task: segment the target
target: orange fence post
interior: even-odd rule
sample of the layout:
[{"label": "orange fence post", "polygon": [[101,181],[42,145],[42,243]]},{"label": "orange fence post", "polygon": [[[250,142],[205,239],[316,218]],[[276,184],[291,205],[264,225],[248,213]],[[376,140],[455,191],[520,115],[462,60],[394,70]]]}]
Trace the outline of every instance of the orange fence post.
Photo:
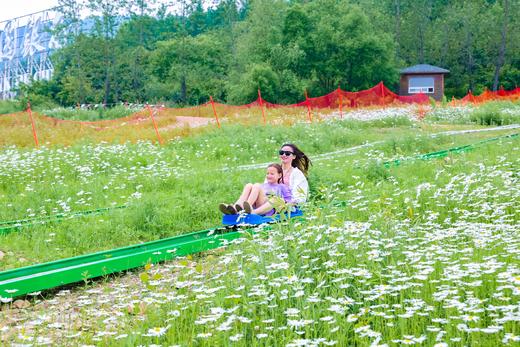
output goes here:
[{"label": "orange fence post", "polygon": [[38,147],[39,147],[39,143],[37,135],[36,130],[34,119],[32,113],[30,102],[28,102],[27,105],[27,111],[31,122],[32,128],[33,137],[35,142],[35,146]]},{"label": "orange fence post", "polygon": [[426,114],[426,110],[423,105],[424,104],[419,104],[417,110],[417,116],[419,120],[423,120],[425,118]]},{"label": "orange fence post", "polygon": [[306,102],[308,110],[308,117],[310,122],[312,123],[312,113],[310,103],[307,92],[307,90],[305,90],[305,94]]},{"label": "orange fence post", "polygon": [[214,114],[218,127],[219,128],[221,128],[219,120],[217,114],[214,103],[212,96],[210,96],[210,99],[212,106]]},{"label": "orange fence post", "polygon": [[342,95],[341,90],[339,84],[338,86],[339,102],[339,111],[341,120],[343,118],[342,109]]},{"label": "orange fence post", "polygon": [[258,89],[258,98],[259,102],[262,112],[262,114],[264,125],[266,124],[266,119],[263,105],[260,89]]},{"label": "orange fence post", "polygon": [[469,90],[467,94],[468,98],[470,102],[475,103],[475,100],[471,90]]},{"label": "orange fence post", "polygon": [[384,90],[384,85],[383,81],[380,82],[381,94],[381,98],[383,99],[381,99],[383,106],[385,103],[385,98],[384,100],[385,95]]},{"label": "orange fence post", "polygon": [[153,112],[150,106],[147,104],[146,106],[149,112],[150,117],[153,123],[158,140],[159,144],[163,145],[161,144],[163,143],[159,133],[157,125],[155,119],[153,115]]}]

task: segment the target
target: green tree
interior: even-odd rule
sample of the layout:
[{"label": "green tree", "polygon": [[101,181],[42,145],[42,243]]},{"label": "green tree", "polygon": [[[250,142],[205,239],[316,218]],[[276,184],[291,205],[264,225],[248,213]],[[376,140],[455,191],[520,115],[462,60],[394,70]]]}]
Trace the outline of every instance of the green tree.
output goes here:
[{"label": "green tree", "polygon": [[[247,15],[244,21],[239,23],[235,27],[236,43],[233,60],[232,71],[229,72],[229,81],[227,85],[229,100],[233,103],[243,103],[250,102],[256,98],[257,89],[260,88],[259,81],[250,80],[256,76],[262,76],[269,75],[268,71],[272,69],[271,60],[278,58],[272,56],[272,47],[281,41],[282,37],[282,28],[286,10],[289,6],[285,1],[279,0],[255,0],[250,2]],[[270,81],[279,85],[284,82],[277,79],[262,78],[264,82]],[[267,86],[263,88],[271,90],[275,86]],[[266,99],[270,98],[270,94],[262,94]],[[254,68],[258,73],[251,73]],[[272,99],[268,101],[279,101],[276,99]],[[270,66],[269,70],[265,66]],[[276,93],[279,96],[278,90]]]},{"label": "green tree", "polygon": [[483,73],[482,68],[484,63],[482,59],[485,54],[485,43],[482,37],[485,37],[487,29],[485,23],[491,24],[487,15],[487,3],[483,0],[476,0],[471,2],[462,1],[456,2],[446,7],[445,11],[444,20],[449,28],[455,28],[450,36],[448,53],[446,60],[446,66],[450,69],[451,73],[447,82],[447,91],[456,95],[461,96],[465,94],[469,89],[475,92],[480,92],[479,81]]},{"label": "green tree", "polygon": [[511,38],[511,26],[513,19],[512,13],[515,13],[517,18],[520,12],[516,11],[511,11],[511,9],[518,9],[516,2],[514,3],[507,0],[502,0],[495,3],[491,11],[494,15],[493,17],[497,19],[498,26],[493,26],[499,30],[492,30],[492,34],[498,40],[494,40],[492,44],[494,49],[490,51],[496,54],[491,53],[491,58],[494,66],[492,90],[496,91],[499,86],[501,71],[506,63],[506,59],[510,48]]},{"label": "green tree", "polygon": [[122,14],[120,11],[125,2],[112,0],[88,0],[87,7],[94,14],[90,17],[94,21],[95,27],[94,35],[97,39],[98,48],[102,53],[101,63],[103,67],[103,103],[106,104],[119,101],[117,90],[115,94],[113,89],[116,83],[115,79],[116,53],[114,49],[115,37],[118,24]]},{"label": "green tree", "polygon": [[53,56],[54,68],[54,73],[53,80],[57,82],[60,86],[60,90],[56,96],[57,100],[62,104],[69,105],[98,102],[102,99],[101,93],[95,89],[95,78],[98,73],[99,67],[97,63],[101,58],[97,39],[80,34],[73,43],[56,52]]},{"label": "green tree", "polygon": [[[150,67],[155,83],[160,83],[163,87],[149,85],[148,89],[154,98],[169,99],[182,104],[188,103],[195,104],[202,103],[208,100],[210,94],[218,99],[226,100],[225,85],[227,66],[229,59],[229,53],[219,39],[218,34],[200,34],[195,37],[187,36],[183,38],[177,38],[157,43],[157,49],[152,52],[150,58],[151,63]],[[160,94],[167,91],[167,94]]]},{"label": "green tree", "polygon": [[[306,85],[314,95],[322,95],[336,88],[339,84],[352,90],[356,90],[370,87],[382,80],[391,81],[395,80],[394,56],[395,52],[391,36],[377,31],[360,7],[351,5],[346,1],[320,0],[291,8],[285,20],[284,31],[284,47],[287,52],[294,52],[292,70],[299,76],[307,80]],[[372,12],[374,17],[380,17],[373,8]]]},{"label": "green tree", "polygon": [[[58,51],[57,60],[61,60],[61,65],[56,66],[53,80],[59,85],[68,85],[55,95],[56,99],[63,103],[72,104],[77,103],[84,104],[91,94],[91,90],[88,79],[84,72],[83,67],[85,62],[81,53],[80,38],[81,34],[81,19],[80,14],[84,7],[84,5],[75,0],[59,0],[60,11],[63,15],[63,21],[54,30],[54,34],[65,47],[63,52]],[[66,52],[68,47],[73,47]]]},{"label": "green tree", "polygon": [[[23,86],[25,95],[49,97],[64,104],[134,101],[173,100],[183,105],[204,102],[209,95],[233,103],[246,103],[255,99],[260,88],[265,99],[278,103],[301,102],[305,88],[311,96],[326,94],[340,85],[347,90],[365,89],[382,80],[389,85],[397,85],[396,67],[425,63],[441,66],[451,71],[446,80],[446,94],[462,96],[470,89],[477,94],[486,87],[495,89],[502,85],[508,90],[520,84],[520,30],[515,30],[520,24],[520,2],[509,0],[318,0],[311,1],[261,0],[223,0],[206,10],[201,0],[181,0],[175,3],[162,3],[156,12],[151,6],[157,0],[86,0],[58,0],[65,19],[56,31],[64,46],[53,55],[55,71],[52,81]],[[93,14],[86,22],[80,18],[83,2]]]}]

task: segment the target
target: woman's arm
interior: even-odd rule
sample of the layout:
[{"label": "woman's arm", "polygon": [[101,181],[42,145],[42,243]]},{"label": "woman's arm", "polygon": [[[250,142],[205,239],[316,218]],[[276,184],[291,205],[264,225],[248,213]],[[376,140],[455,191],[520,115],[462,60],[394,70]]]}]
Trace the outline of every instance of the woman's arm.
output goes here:
[{"label": "woman's arm", "polygon": [[308,195],[308,182],[304,174],[298,169],[293,169],[291,176],[291,180],[290,184],[293,202],[297,203],[302,203],[306,202]]}]

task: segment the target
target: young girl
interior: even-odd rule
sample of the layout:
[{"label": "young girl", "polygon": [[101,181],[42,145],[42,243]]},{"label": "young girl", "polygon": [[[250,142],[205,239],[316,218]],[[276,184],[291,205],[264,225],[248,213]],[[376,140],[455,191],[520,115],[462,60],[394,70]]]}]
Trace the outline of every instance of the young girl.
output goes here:
[{"label": "young girl", "polygon": [[292,203],[292,196],[290,188],[287,185],[283,184],[283,170],[281,165],[277,164],[270,164],[267,168],[265,184],[247,184],[241,196],[235,205],[219,204],[219,210],[225,214],[233,214],[243,209],[247,213],[259,214],[269,216],[273,215],[276,211],[273,207],[274,197],[279,197],[286,203]]}]

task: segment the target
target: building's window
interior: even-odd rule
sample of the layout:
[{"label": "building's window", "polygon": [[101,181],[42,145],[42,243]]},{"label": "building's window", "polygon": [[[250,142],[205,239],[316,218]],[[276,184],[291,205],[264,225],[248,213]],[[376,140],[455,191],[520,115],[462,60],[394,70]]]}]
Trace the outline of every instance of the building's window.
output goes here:
[{"label": "building's window", "polygon": [[419,93],[434,93],[434,78],[432,77],[410,77],[409,80],[409,84],[408,93],[412,94]]}]

